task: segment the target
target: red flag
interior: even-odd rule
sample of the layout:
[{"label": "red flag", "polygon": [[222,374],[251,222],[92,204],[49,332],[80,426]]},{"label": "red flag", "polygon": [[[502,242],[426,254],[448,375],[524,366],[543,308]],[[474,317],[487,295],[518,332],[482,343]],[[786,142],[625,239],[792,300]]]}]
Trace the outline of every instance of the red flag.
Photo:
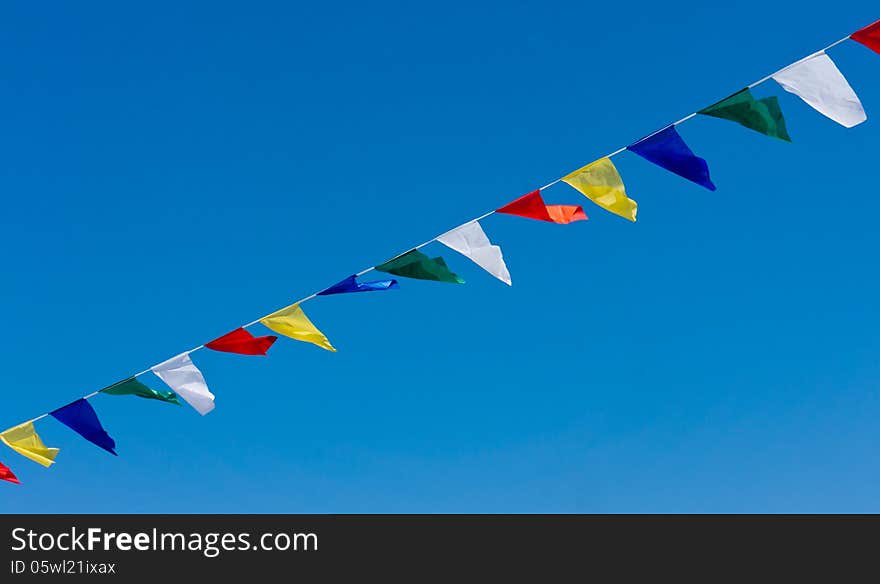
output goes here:
[{"label": "red flag", "polygon": [[1,463],[0,464],[0,480],[4,480],[16,484],[20,484],[20,482],[10,469]]},{"label": "red flag", "polygon": [[249,355],[265,355],[273,343],[277,340],[277,336],[271,335],[267,336],[255,337],[241,327],[206,344],[205,347],[218,351]]},{"label": "red flag", "polygon": [[850,38],[862,44],[880,54],[880,21],[878,21],[852,34]]},{"label": "red flag", "polygon": [[581,206],[573,205],[546,205],[541,197],[540,190],[535,190],[496,210],[496,212],[562,224],[566,224],[576,221],[588,219]]}]

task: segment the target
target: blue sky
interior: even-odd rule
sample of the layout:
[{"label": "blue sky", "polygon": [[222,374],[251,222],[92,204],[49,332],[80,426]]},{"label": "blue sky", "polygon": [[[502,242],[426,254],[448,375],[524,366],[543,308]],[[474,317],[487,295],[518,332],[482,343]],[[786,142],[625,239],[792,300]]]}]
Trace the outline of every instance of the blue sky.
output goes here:
[{"label": "blue sky", "polygon": [[[880,132],[880,56],[850,41],[830,52],[864,102],[869,122],[847,131],[769,82],[754,93],[779,96],[794,143],[776,141],[722,120],[698,117],[678,129],[695,152],[708,160],[718,192],[709,192],[626,153],[614,159],[640,212],[636,225],[601,210],[563,183],[544,192],[549,203],[583,204],[591,220],[563,227],[505,216],[487,218],[483,228],[502,248],[514,281],[510,289],[441,245],[433,246],[468,283],[463,286],[404,280],[398,292],[322,297],[303,306],[340,352],[281,338],[266,359],[200,351],[193,356],[218,400],[211,415],[137,398],[100,396],[92,402],[120,452],[114,458],[49,418],[36,425],[46,444],[63,449],[48,470],[4,448],[0,456],[25,485],[0,485],[0,512],[878,512],[880,336],[876,156]],[[334,4],[157,2],[145,8],[108,3],[7,6],[0,27],[0,104],[5,113],[0,143],[2,298],[7,329],[0,371],[0,426],[12,426],[213,338],[508,201],[726,95],[880,17],[873,2],[857,1],[835,10],[807,10],[798,2],[778,2],[745,12],[706,2],[635,2],[622,4],[570,2],[498,3],[448,2],[436,7],[390,2]]]}]

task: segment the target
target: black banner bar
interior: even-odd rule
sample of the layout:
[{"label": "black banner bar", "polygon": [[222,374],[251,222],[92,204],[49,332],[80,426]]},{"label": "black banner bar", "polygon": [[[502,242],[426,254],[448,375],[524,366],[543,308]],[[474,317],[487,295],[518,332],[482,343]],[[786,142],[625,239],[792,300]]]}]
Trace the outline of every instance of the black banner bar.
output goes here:
[{"label": "black banner bar", "polygon": [[781,576],[826,574],[839,580],[843,573],[876,578],[878,516],[816,516],[536,515],[8,515],[0,517],[2,558],[0,582],[70,580],[136,582],[169,578],[176,583],[186,576],[250,579],[254,582],[290,581],[299,577],[328,582],[344,577],[379,578],[416,582],[441,577],[463,583],[478,578],[529,577],[537,581],[594,578],[611,573],[615,580],[650,577],[691,576],[699,579],[736,576],[759,582],[772,574]]}]

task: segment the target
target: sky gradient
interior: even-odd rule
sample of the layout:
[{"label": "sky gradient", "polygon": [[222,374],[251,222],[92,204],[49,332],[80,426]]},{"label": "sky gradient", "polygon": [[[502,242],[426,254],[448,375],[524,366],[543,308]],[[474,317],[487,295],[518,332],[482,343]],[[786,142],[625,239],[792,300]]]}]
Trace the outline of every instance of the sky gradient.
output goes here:
[{"label": "sky gradient", "polygon": [[[429,512],[880,512],[878,311],[877,146],[880,136],[880,56],[851,41],[829,52],[863,101],[869,120],[847,131],[769,81],[754,90],[756,96],[779,95],[793,144],[767,138],[730,122],[701,116],[678,127],[691,149],[707,160],[717,191],[712,193],[625,152],[614,159],[631,197],[640,203],[636,225],[603,210],[563,183],[544,192],[547,203],[582,204],[591,220],[562,227],[498,214],[482,224],[503,251],[514,282],[509,288],[439,243],[426,248],[468,281],[464,286],[401,279],[399,291],[319,297],[303,306],[339,353],[281,338],[265,358],[200,351],[192,356],[216,396],[216,410],[203,418],[190,408],[127,397],[99,396],[91,401],[120,454],[114,458],[50,418],[36,423],[44,442],[62,451],[48,470],[3,447],[0,458],[25,484],[0,484],[0,512],[242,513]],[[2,298],[8,332],[0,370],[0,425],[7,428],[108,385],[316,291],[551,181],[742,87],[880,17],[874,3],[858,0],[834,10],[806,10],[800,2],[780,2],[744,12],[705,2],[655,3],[638,0],[624,4],[569,2],[449,2],[433,7],[393,2],[332,4],[155,2],[144,8],[100,1],[83,5],[7,4],[0,26],[0,104],[6,113],[0,144]]]}]

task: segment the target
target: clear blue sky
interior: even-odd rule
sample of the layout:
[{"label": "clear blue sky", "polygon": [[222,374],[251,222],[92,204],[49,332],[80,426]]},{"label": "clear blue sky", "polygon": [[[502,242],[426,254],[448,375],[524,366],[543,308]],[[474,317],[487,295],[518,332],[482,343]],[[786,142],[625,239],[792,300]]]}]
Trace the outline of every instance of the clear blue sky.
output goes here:
[{"label": "clear blue sky", "polygon": [[[503,248],[514,282],[510,289],[442,245],[435,247],[468,282],[464,287],[403,279],[401,291],[318,298],[304,307],[340,352],[281,338],[266,359],[200,351],[193,356],[218,399],[212,414],[135,398],[100,396],[92,402],[119,449],[113,458],[50,418],[36,425],[46,444],[63,449],[50,470],[2,447],[0,457],[25,485],[0,484],[0,512],[768,512],[880,511],[880,401],[877,155],[880,138],[880,56],[851,41],[830,52],[864,102],[870,120],[848,131],[768,82],[756,94],[779,94],[794,144],[786,144],[721,120],[698,118],[678,128],[693,149],[708,160],[718,192],[712,193],[626,153],[615,159],[640,213],[636,225],[603,211],[564,184],[546,191],[547,202],[583,204],[591,220],[565,227],[498,215],[483,222],[488,235]],[[874,2],[858,1],[821,11],[784,1],[741,12],[713,2],[545,2],[447,2],[435,7],[385,2],[335,4],[159,2],[140,8],[109,2],[44,6],[20,2],[6,6],[0,28],[0,76],[3,287],[6,339],[2,353],[0,426],[12,426],[199,344],[491,209],[694,111],[880,17]]]}]

